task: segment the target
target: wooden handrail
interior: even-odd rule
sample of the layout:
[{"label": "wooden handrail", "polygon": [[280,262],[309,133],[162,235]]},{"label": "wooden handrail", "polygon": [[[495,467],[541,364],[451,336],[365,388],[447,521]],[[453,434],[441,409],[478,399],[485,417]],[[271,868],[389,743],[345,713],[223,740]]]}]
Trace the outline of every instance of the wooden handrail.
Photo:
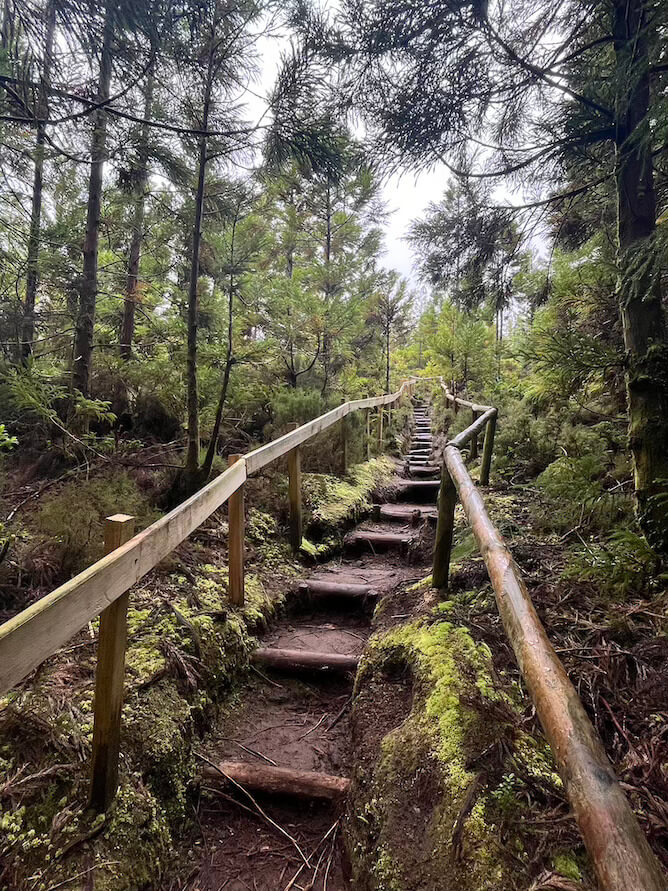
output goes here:
[{"label": "wooden handrail", "polygon": [[356,410],[392,404],[412,389],[412,380],[405,380],[397,393],[347,402],[275,440],[248,453],[191,497],[117,549],[92,565],[0,626],[0,696],[21,681],[35,668],[52,655],[76,633],[152,569],[241,488],[249,476]]},{"label": "wooden handrail", "polygon": [[604,891],[665,891],[667,881],[616,777],[601,740],[590,720],[538,617],[519,569],[505,543],[489,517],[484,502],[465,465],[459,449],[487,424],[485,450],[491,461],[491,446],[497,413],[491,406],[479,406],[453,396],[440,378],[441,385],[451,402],[485,413],[461,433],[448,442],[445,449],[434,557],[433,580],[447,586],[456,499],[458,494],[487,568],[506,635],[512,646],[523,678],[550,746],[584,842],[594,867],[599,886]]}]

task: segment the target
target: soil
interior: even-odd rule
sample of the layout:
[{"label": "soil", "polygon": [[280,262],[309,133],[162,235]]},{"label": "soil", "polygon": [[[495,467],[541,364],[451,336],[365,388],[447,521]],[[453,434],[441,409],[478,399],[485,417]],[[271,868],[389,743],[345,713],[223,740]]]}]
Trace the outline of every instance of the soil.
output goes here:
[{"label": "soil", "polygon": [[[293,888],[314,891],[345,891],[350,888],[341,838],[342,804],[271,798],[246,791],[202,786],[191,833],[183,842],[180,867],[161,886],[170,891],[193,889],[205,891],[287,891]],[[353,758],[351,712],[353,677],[288,677],[253,669],[230,709],[202,746],[202,759],[214,764],[229,760],[276,765],[349,777]],[[374,598],[342,601],[332,598],[305,606],[295,601],[287,616],[262,639],[261,646],[357,655],[363,652],[369,632]],[[430,524],[386,520],[363,522],[357,529],[399,533],[410,538],[412,546],[405,554],[394,548],[379,554],[365,548],[360,556],[346,554],[320,567],[308,577],[315,579],[369,585],[376,598],[383,597],[403,583],[423,578],[430,569],[420,546]],[[395,686],[402,701],[387,695],[387,722],[378,723],[378,742],[390,727],[380,725],[395,720],[396,714],[410,708],[410,687],[402,680]],[[402,479],[391,490],[401,493]]]}]

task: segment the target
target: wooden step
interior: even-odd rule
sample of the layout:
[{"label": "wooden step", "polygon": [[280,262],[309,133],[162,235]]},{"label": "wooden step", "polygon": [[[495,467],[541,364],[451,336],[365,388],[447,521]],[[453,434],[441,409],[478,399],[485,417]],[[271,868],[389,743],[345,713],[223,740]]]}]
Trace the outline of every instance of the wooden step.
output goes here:
[{"label": "wooden step", "polygon": [[417,464],[409,464],[409,473],[418,476],[440,475],[440,468],[438,465],[430,464],[419,465]]},{"label": "wooden step", "polygon": [[380,505],[379,516],[380,519],[392,522],[409,522],[416,526],[424,520],[435,521],[438,515],[438,508],[429,506],[417,504],[408,504],[404,503],[398,504],[389,503]]},{"label": "wooden step", "polygon": [[433,503],[437,500],[440,484],[440,480],[403,480],[396,493],[401,501],[425,501]]},{"label": "wooden step", "polygon": [[391,532],[382,532],[359,530],[349,534],[345,540],[345,544],[348,549],[363,549],[375,552],[394,548],[403,551],[407,550],[410,540],[410,536],[403,534]]},{"label": "wooden step", "polygon": [[332,597],[352,599],[365,599],[376,596],[376,592],[372,591],[370,586],[365,584],[346,583],[337,581],[330,581],[322,579],[308,579],[300,582],[298,586],[298,590],[306,592],[310,595],[316,597]]},{"label": "wooden step", "polygon": [[242,762],[224,761],[215,766],[208,766],[203,769],[202,776],[207,782],[257,791],[277,795],[286,795],[304,798],[335,800],[344,797],[348,792],[350,779],[322,773],[268,765],[253,764]]},{"label": "wooden step", "polygon": [[251,654],[252,663],[290,674],[315,673],[347,673],[356,671],[360,656],[313,651],[272,648],[259,648]]}]

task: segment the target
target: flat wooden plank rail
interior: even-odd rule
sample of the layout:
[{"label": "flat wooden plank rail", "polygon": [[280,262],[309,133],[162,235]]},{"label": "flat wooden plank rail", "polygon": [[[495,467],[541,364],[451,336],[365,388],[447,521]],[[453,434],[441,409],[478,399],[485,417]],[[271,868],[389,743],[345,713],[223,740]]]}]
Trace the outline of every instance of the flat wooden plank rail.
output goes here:
[{"label": "flat wooden plank rail", "polygon": [[107,519],[105,530],[105,557],[0,626],[0,696],[9,691],[97,616],[101,616],[95,703],[91,805],[104,811],[113,799],[117,788],[119,739],[126,641],[127,591],[152,569],[229,499],[230,534],[229,561],[229,599],[234,604],[244,604],[244,484],[247,477],[284,455],[289,456],[291,523],[295,547],[297,530],[301,540],[301,476],[298,446],[334,424],[344,420],[343,437],[348,434],[344,419],[351,413],[361,409],[367,410],[367,432],[370,428],[370,410],[377,409],[378,450],[382,453],[383,409],[412,394],[413,380],[406,380],[396,393],[346,402],[327,413],[244,455],[231,455],[229,468],[191,497],[133,538],[133,518],[120,514]]},{"label": "flat wooden plank rail", "polygon": [[454,513],[458,495],[484,560],[493,587],[502,622],[551,749],[586,847],[595,869],[599,887],[608,891],[666,891],[666,879],[618,782],[603,746],[538,617],[518,567],[487,513],[484,502],[468,471],[461,452],[462,446],[469,445],[469,460],[477,454],[477,436],[486,426],[486,431],[480,475],[482,485],[488,483],[497,411],[492,406],[478,405],[453,396],[440,378],[440,387],[455,408],[469,408],[472,413],[472,424],[446,444],[439,497],[439,512],[434,553],[433,582],[436,587],[447,588],[454,524]]}]

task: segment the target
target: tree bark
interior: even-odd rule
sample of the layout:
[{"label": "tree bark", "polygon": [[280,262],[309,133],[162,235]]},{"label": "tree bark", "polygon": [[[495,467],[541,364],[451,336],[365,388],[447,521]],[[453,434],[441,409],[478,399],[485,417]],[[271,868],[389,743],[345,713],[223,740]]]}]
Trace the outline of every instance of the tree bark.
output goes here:
[{"label": "tree bark", "polygon": [[[127,362],[131,359],[135,328],[135,314],[138,286],[139,269],[144,232],[146,189],[148,180],[149,128],[146,123],[142,127],[137,162],[137,178],[134,184],[134,205],[132,235],[129,252],[126,290],[120,334],[120,357]],[[144,97],[144,120],[150,120],[152,113],[155,78],[154,65],[152,65],[148,75]]]},{"label": "tree bark", "polygon": [[655,238],[656,202],[650,128],[650,84],[646,13],[644,0],[613,0],[616,71],[616,171],[618,260],[618,296],[626,354],[626,378],[629,421],[629,444],[633,455],[636,503],[638,519],[651,544],[663,551],[668,550],[668,512],[660,500],[668,494],[668,349],[660,281],[660,266]]},{"label": "tree bark", "polygon": [[[85,238],[83,252],[83,271],[75,333],[72,378],[72,386],[85,397],[89,396],[90,374],[92,361],[94,325],[98,284],[97,267],[103,181],[103,172],[106,150],[107,124],[107,113],[103,106],[94,111],[94,126],[91,147],[91,161]],[[109,100],[112,71],[112,50],[115,21],[115,4],[109,0],[106,6],[97,96],[95,101],[103,103]]]},{"label": "tree bark", "polygon": [[388,316],[386,331],[386,394],[390,394],[390,350],[391,328],[391,321]]},{"label": "tree bark", "polygon": [[22,362],[26,362],[32,354],[35,329],[35,308],[39,277],[38,265],[40,245],[44,158],[44,149],[46,138],[46,122],[49,110],[48,100],[51,76],[54,37],[56,21],[56,7],[55,0],[49,0],[46,10],[46,28],[41,80],[37,112],[38,120],[35,149],[31,217],[27,256],[27,274],[20,351]]},{"label": "tree bark", "polygon": [[225,367],[220,396],[218,404],[213,428],[202,470],[203,481],[207,480],[210,475],[217,448],[224,405],[229,384],[231,369],[234,363],[233,352],[234,288],[234,251],[236,228],[238,220],[238,209],[232,224],[230,258],[230,266],[228,288],[228,336]]},{"label": "tree bark", "polygon": [[[207,137],[202,133],[199,145],[198,180],[192,246],[188,301],[187,332],[187,431],[188,442],[184,473],[192,477],[197,474],[199,467],[199,419],[197,365],[198,297],[199,263],[201,241],[207,157]],[[213,79],[213,58],[215,39],[212,33],[209,54],[201,128],[205,132],[208,127]]]}]

